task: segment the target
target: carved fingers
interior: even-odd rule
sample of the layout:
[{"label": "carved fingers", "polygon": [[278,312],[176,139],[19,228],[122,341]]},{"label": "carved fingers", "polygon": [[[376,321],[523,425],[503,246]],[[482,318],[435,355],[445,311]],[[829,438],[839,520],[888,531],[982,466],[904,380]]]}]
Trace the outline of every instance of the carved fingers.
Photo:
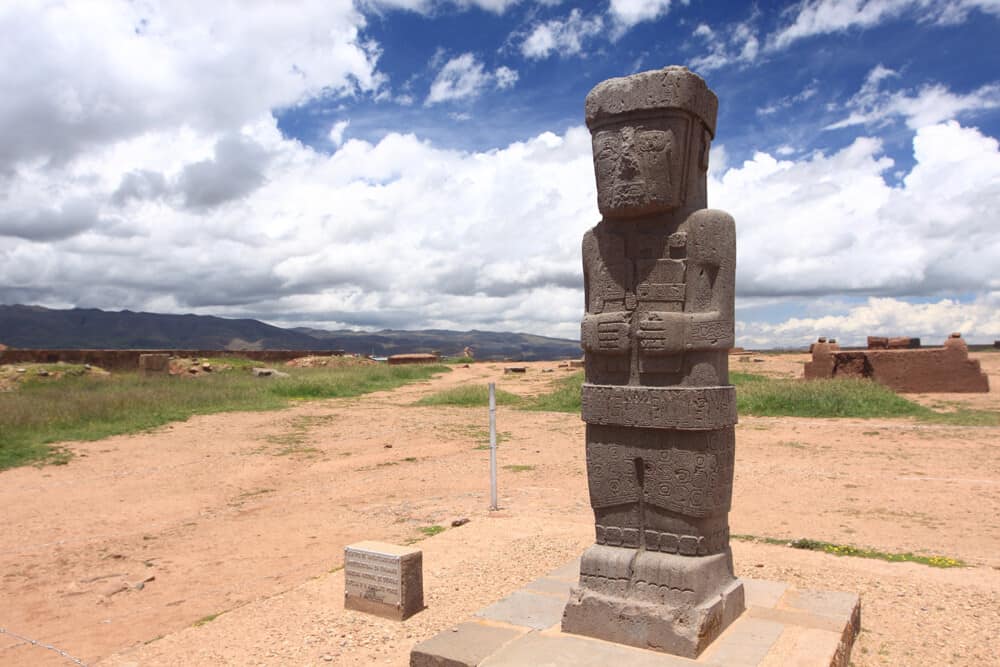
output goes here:
[{"label": "carved fingers", "polygon": [[630,347],[630,332],[629,314],[625,312],[611,312],[593,315],[588,314],[584,318],[581,325],[581,341],[585,350],[597,353],[610,354],[626,354]]}]

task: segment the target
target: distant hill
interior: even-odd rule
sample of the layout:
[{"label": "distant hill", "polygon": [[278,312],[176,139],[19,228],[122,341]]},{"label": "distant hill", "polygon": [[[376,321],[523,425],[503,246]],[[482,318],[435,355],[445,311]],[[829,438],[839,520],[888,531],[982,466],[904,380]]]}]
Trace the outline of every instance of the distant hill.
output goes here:
[{"label": "distant hill", "polygon": [[296,327],[293,331],[310,335],[325,342],[332,349],[343,349],[351,353],[372,354],[379,356],[411,352],[435,352],[449,356],[459,356],[467,345],[474,351],[475,359],[499,359],[538,360],[572,358],[579,358],[582,354],[579,341],[539,336],[530,334],[475,331],[462,332],[446,330],[384,330],[377,332],[329,331]]},{"label": "distant hill", "polygon": [[304,350],[325,348],[324,344],[313,337],[250,319],[228,319],[210,316],[159,314],[127,311],[112,312],[95,309],[54,310],[36,306],[0,306],[0,342],[10,347],[48,349],[284,349]]},{"label": "distant hill", "polygon": [[338,349],[351,353],[383,355],[413,352],[436,352],[443,355],[458,356],[467,345],[474,350],[476,358],[532,360],[578,358],[582,353],[577,341],[524,334],[474,331],[464,332],[441,330],[407,331],[388,330],[376,332],[330,331],[304,328],[284,329],[251,319],[229,319],[210,316],[161,314],[126,311],[113,312],[96,309],[61,310],[22,305],[0,306],[0,343],[13,348],[44,349],[195,349],[259,350],[266,349],[325,350]]}]

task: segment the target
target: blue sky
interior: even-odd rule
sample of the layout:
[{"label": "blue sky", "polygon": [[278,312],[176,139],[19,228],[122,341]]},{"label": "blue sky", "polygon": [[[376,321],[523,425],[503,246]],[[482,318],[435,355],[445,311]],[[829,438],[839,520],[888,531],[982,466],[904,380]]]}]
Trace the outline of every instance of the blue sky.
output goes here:
[{"label": "blue sky", "polygon": [[920,335],[932,343],[959,329],[974,343],[1000,338],[1000,74],[1000,0],[808,0],[797,2],[445,0],[302,0],[298,2],[15,2],[0,5],[0,57],[19,66],[0,71],[0,118],[6,137],[0,148],[0,302],[213,314],[327,328],[480,328],[577,337],[582,304],[579,238],[598,220],[588,137],[581,118],[585,93],[604,78],[675,64],[687,65],[705,78],[721,100],[709,185],[709,204],[732,212],[738,228],[738,344],[750,347],[803,345],[821,334],[859,343],[867,335]]}]

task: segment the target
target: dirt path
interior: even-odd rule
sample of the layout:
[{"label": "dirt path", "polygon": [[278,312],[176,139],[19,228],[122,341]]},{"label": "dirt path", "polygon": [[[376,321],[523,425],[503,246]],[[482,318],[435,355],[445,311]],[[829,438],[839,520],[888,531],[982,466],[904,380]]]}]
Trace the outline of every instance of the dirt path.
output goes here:
[{"label": "dirt path", "polygon": [[[474,364],[423,383],[356,399],[306,403],[281,412],[225,414],[196,418],[149,433],[71,445],[77,456],[68,466],[0,472],[0,573],[0,627],[55,645],[86,661],[117,665],[284,664],[405,665],[410,647],[575,556],[592,540],[580,422],[574,415],[499,410],[500,464],[532,468],[500,471],[501,512],[489,513],[485,410],[410,407],[419,396],[446,386],[495,380],[507,391],[532,394],[566,372],[552,364],[530,364],[526,376],[504,376],[500,364]],[[733,533],[785,538],[806,537],[869,547],[962,558],[973,567],[955,570],[833,556],[741,541],[732,544],[740,575],[788,580],[799,586],[860,591],[864,628],[854,653],[854,665],[991,664],[1000,644],[1000,427],[948,427],[897,420],[812,420],[743,417],[738,428],[737,473],[731,522]],[[419,527],[443,525],[463,516],[472,521],[423,541],[427,610],[400,624],[343,610],[343,545],[366,538],[401,543],[423,537]],[[72,664],[56,654],[0,633],[0,664]],[[1000,408],[1000,354],[982,354],[995,393],[971,398],[977,407]],[[745,370],[781,375],[801,367],[798,357],[769,357]],[[956,394],[920,400],[966,400]],[[122,589],[152,577],[142,588]]]}]

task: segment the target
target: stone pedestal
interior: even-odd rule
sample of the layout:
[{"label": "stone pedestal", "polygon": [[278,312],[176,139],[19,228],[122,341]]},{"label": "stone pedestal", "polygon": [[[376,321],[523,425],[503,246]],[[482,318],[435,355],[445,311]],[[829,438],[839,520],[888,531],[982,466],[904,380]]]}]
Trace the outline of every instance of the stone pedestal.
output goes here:
[{"label": "stone pedestal", "polygon": [[634,551],[594,544],[581,558],[580,584],[574,587],[562,619],[562,631],[687,657],[696,657],[745,610],[743,584],[732,576],[732,559],[730,551],[701,557],[693,557],[645,551]]},{"label": "stone pedestal", "polygon": [[424,608],[422,580],[422,552],[417,549],[373,541],[364,541],[345,547],[344,567],[345,571],[345,609],[356,610],[396,620],[403,620]]},{"label": "stone pedestal", "polygon": [[[657,650],[644,650],[619,642],[566,633],[560,629],[563,605],[571,587],[584,566],[576,560],[532,582],[502,600],[479,611],[473,617],[415,646],[411,652],[410,667],[522,667],[526,665],[544,665],[548,667],[770,667],[792,665],[799,667],[847,667],[860,625],[860,604],[858,596],[852,593],[795,589],[783,583],[758,580],[742,580],[739,584],[741,599],[744,593],[746,610],[695,658],[682,657]],[[619,616],[607,620],[619,622]]]}]

